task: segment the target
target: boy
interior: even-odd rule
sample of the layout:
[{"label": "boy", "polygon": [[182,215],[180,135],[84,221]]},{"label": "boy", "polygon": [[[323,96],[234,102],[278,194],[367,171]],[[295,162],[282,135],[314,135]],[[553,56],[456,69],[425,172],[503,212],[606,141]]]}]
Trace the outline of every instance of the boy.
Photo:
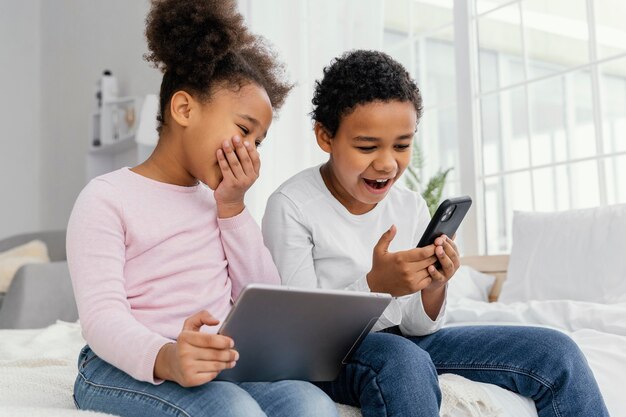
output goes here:
[{"label": "boy", "polygon": [[441,329],[445,308],[446,284],[459,267],[459,255],[454,243],[448,236],[440,236],[431,247],[415,248],[430,218],[424,199],[397,183],[410,160],[412,139],[422,112],[422,102],[419,90],[405,69],[385,53],[373,51],[352,51],[335,60],[324,72],[324,78],[316,84],[312,113],[318,145],[330,156],[325,164],[305,170],[285,182],[270,196],[263,221],[263,236],[285,285],[385,292],[396,297],[335,380],[317,384],[336,401],[360,407],[364,416],[438,416],[441,399],[437,373],[454,373],[476,381],[495,384],[534,399],[540,417],[575,416],[608,416],[599,389],[582,353],[570,338],[559,332],[543,328],[494,326],[468,326]]}]

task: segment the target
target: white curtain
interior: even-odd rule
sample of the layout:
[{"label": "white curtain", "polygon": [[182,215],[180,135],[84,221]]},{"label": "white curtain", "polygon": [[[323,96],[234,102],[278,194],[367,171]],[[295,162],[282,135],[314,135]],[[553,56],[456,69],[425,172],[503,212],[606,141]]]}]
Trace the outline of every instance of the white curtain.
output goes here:
[{"label": "white curtain", "polygon": [[252,31],[268,39],[286,66],[289,79],[296,84],[260,149],[262,164],[261,176],[246,196],[246,202],[254,217],[260,222],[264,211],[267,198],[282,182],[301,170],[325,161],[327,157],[317,146],[312,130],[312,123],[309,114],[312,109],[311,100],[315,81],[321,77],[323,69],[334,58],[351,49],[382,49],[383,39],[384,0],[239,0],[239,8]]}]

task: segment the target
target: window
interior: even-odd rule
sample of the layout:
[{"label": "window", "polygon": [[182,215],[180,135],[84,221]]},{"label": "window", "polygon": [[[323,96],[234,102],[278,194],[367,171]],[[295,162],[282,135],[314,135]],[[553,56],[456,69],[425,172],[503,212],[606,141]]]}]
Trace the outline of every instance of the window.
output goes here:
[{"label": "window", "polygon": [[[501,253],[510,251],[513,210],[555,211],[626,202],[626,29],[619,17],[626,15],[626,4],[616,0],[488,0],[462,1],[408,0],[402,1],[386,0],[386,50],[408,66],[421,86],[426,105],[419,138],[428,159],[424,175],[450,165],[456,167],[445,194],[471,193],[477,203],[475,230],[463,231],[476,237],[467,241],[466,253]],[[472,64],[466,69],[471,75],[455,73],[455,60],[460,48],[468,51]],[[463,113],[473,114],[471,132],[459,132],[456,127]],[[459,176],[465,166],[472,167],[473,181],[463,182]],[[464,90],[471,92],[471,100],[457,102],[455,93]],[[461,141],[472,141],[473,152],[460,153]],[[403,44],[413,42],[412,57],[399,43],[401,37]],[[414,21],[415,10],[420,10],[421,21],[429,22],[430,26]],[[463,28],[469,28],[466,36],[450,36]],[[406,25],[398,24],[401,15]]]},{"label": "window", "polygon": [[460,195],[459,165],[457,122],[456,77],[454,35],[453,0],[427,1],[401,0],[387,0],[385,4],[385,21],[384,50],[404,65],[418,83],[423,97],[424,113],[419,125],[416,140],[422,151],[425,163],[420,172],[420,177],[426,180],[433,176],[441,169],[454,168],[448,175],[444,195]]}]

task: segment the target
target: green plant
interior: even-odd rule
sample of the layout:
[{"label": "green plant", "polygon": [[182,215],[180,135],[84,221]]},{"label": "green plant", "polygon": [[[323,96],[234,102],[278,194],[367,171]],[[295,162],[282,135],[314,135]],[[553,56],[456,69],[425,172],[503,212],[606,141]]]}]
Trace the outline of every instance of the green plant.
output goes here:
[{"label": "green plant", "polygon": [[453,168],[439,169],[435,175],[429,179],[424,188],[420,172],[424,165],[424,156],[421,148],[415,140],[413,146],[411,162],[405,172],[405,181],[408,188],[414,191],[421,191],[421,195],[425,200],[432,216],[436,210],[441,200],[443,190],[448,175]]}]

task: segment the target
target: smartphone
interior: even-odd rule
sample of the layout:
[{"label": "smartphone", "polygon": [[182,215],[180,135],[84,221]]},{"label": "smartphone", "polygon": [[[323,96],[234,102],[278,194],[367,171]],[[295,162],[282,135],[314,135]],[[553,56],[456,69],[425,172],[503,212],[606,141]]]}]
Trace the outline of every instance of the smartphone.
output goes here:
[{"label": "smartphone", "polygon": [[418,244],[417,247],[424,247],[433,244],[436,238],[444,234],[451,238],[456,232],[472,203],[470,196],[462,196],[444,200],[439,206],[427,227]]}]

